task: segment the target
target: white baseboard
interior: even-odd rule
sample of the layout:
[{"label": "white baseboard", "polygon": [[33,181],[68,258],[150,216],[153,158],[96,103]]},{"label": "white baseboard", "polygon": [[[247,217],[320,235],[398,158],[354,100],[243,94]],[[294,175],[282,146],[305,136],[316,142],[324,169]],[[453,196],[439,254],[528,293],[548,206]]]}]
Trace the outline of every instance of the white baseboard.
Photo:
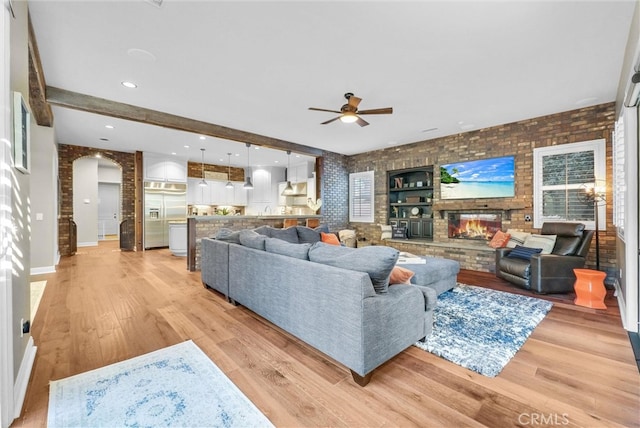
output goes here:
[{"label": "white baseboard", "polygon": [[98,246],[98,242],[96,241],[94,242],[79,242],[77,243],[77,247],[85,247],[94,246]]},{"label": "white baseboard", "polygon": [[30,275],[38,275],[42,274],[55,273],[56,271],[55,266],[46,266],[44,267],[31,268],[30,271]]},{"label": "white baseboard", "polygon": [[14,386],[14,418],[20,418],[21,411],[26,393],[31,372],[34,364],[37,348],[34,344],[33,338],[30,336],[28,341]]}]

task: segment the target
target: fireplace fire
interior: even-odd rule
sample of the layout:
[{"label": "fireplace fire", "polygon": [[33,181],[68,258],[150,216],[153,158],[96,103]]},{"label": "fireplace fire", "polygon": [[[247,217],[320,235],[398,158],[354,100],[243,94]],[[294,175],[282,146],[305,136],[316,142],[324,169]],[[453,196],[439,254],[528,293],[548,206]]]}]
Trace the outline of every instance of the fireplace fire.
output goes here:
[{"label": "fireplace fire", "polygon": [[491,240],[494,234],[501,229],[502,223],[502,215],[494,213],[490,214],[480,213],[450,213],[448,217],[448,237],[456,239],[465,239],[487,241]]}]

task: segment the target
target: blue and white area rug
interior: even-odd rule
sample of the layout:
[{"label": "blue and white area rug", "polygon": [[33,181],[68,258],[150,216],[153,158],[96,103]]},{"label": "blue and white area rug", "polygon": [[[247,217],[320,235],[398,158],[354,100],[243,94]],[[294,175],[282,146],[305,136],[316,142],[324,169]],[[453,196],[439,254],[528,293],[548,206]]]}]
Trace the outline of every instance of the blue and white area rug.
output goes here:
[{"label": "blue and white area rug", "polygon": [[101,368],[60,380],[51,382],[48,417],[48,427],[263,427],[274,426],[254,405],[191,340],[179,344]]},{"label": "blue and white area rug", "polygon": [[434,312],[434,325],[433,332],[424,343],[418,341],[415,346],[488,377],[496,377],[524,343],[537,325],[541,322],[552,307],[552,303],[541,299],[487,289],[458,283],[456,287],[438,296],[437,306]]}]

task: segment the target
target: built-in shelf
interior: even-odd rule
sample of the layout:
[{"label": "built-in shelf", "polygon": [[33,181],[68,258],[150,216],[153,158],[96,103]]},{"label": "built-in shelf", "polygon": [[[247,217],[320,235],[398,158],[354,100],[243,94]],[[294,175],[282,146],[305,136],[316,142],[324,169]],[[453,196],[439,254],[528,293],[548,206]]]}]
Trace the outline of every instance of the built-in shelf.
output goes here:
[{"label": "built-in shelf", "polygon": [[388,172],[388,214],[389,224],[398,228],[406,227],[406,237],[413,240],[422,239],[431,240],[433,236],[433,218],[432,205],[434,189],[433,184],[433,166],[398,170]]}]

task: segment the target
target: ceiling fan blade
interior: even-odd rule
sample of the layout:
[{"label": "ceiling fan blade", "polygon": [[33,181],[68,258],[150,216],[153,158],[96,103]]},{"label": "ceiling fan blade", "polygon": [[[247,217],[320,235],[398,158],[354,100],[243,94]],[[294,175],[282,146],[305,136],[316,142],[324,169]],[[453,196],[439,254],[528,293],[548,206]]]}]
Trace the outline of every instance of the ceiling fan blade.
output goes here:
[{"label": "ceiling fan blade", "polygon": [[361,101],[361,99],[352,95],[348,98],[348,105],[354,108],[358,108],[357,107]]},{"label": "ceiling fan blade", "polygon": [[356,122],[356,123],[362,127],[369,125],[370,124],[363,119],[359,117],[358,118]]},{"label": "ceiling fan blade", "polygon": [[343,112],[339,111],[333,110],[318,108],[310,107],[309,110],[317,111],[330,112],[340,114]]},{"label": "ceiling fan blade", "polygon": [[321,123],[322,125],[327,124],[339,119],[342,116],[339,116],[334,118]]},{"label": "ceiling fan blade", "polygon": [[372,109],[359,111],[356,113],[361,114],[392,114],[393,110],[390,106],[387,108]]}]

